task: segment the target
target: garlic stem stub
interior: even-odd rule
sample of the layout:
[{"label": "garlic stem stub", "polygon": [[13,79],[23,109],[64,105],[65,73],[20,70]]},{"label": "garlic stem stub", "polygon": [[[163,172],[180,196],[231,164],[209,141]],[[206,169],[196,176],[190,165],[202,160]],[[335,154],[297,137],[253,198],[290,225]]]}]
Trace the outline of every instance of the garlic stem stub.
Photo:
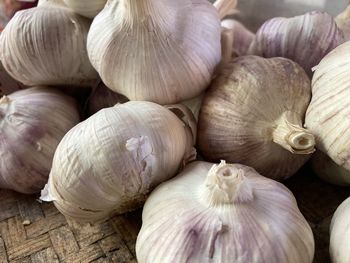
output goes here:
[{"label": "garlic stem stub", "polygon": [[94,18],[103,8],[106,4],[107,0],[64,0],[65,4],[75,12],[80,15],[84,16],[88,18]]},{"label": "garlic stem stub", "polygon": [[314,150],[315,140],[313,135],[302,126],[305,113],[310,100],[311,94],[310,80],[302,68],[293,61],[283,58],[273,58],[267,59],[255,56],[242,56],[231,61],[220,73],[204,96],[198,122],[198,138],[197,142],[198,148],[206,160],[217,161],[224,159],[230,162],[241,163],[252,167],[265,176],[279,180],[286,178],[292,175],[308,160],[309,156]]},{"label": "garlic stem stub", "polygon": [[3,96],[0,100],[0,153],[1,157],[0,166],[0,188],[11,189],[23,193],[29,194],[39,192],[47,182],[55,150],[60,141],[68,130],[78,123],[80,119],[76,102],[71,98],[51,88],[43,87],[36,87],[15,92],[7,96]]},{"label": "garlic stem stub", "polygon": [[[64,137],[56,150],[48,184],[42,192],[42,201],[54,201],[55,206],[68,218],[82,222],[93,222],[107,219],[110,215],[124,213],[135,209],[141,206],[149,192],[160,183],[174,176],[183,165],[187,162],[195,159],[194,142],[194,131],[188,126],[173,113],[169,110],[155,103],[136,101],[117,105],[101,110],[69,131]],[[189,110],[181,116],[187,116]],[[180,106],[177,111],[181,110]]]},{"label": "garlic stem stub", "polygon": [[350,198],[348,198],[338,207],[332,219],[330,227],[330,253],[331,259],[333,263],[348,263],[350,260],[350,252],[349,248],[350,242]]},{"label": "garlic stem stub", "polygon": [[208,263],[212,262],[269,263],[294,262],[303,263],[311,263],[314,255],[314,240],[312,230],[299,210],[294,196],[284,185],[260,175],[252,168],[238,164],[226,164],[223,160],[219,165],[205,162],[194,162],[190,164],[176,177],[160,185],[151,193],[144,206],[142,217],[142,227],[137,238],[136,247],[137,259],[139,263],[171,263],[194,262]]},{"label": "garlic stem stub", "polygon": [[172,104],[195,97],[207,88],[214,72],[221,59],[221,46],[220,39],[221,31],[219,13],[208,0],[145,0],[141,1],[129,0],[111,0],[94,19],[89,32],[87,43],[88,54],[92,64],[107,87],[127,97],[131,100],[138,100],[151,101],[160,104]]},{"label": "garlic stem stub", "polygon": [[350,171],[350,122],[348,117],[350,113],[350,77],[348,73],[350,69],[350,57],[347,55],[350,51],[350,42],[346,42],[335,49],[326,56],[322,60],[316,68],[312,81],[312,98],[306,113],[305,124],[307,128],[315,135],[316,141],[316,147],[332,159],[338,165]]},{"label": "garlic stem stub", "polygon": [[267,58],[274,57],[283,57],[288,58],[298,63],[306,72],[310,76],[312,76],[312,68],[318,64],[324,56],[328,54],[332,50],[339,45],[345,42],[343,33],[338,27],[332,16],[324,12],[312,11],[300,16],[289,18],[278,17],[269,20],[264,23],[257,32],[255,39],[250,45],[249,54],[262,56]]},{"label": "garlic stem stub", "polygon": [[91,22],[87,19],[75,14],[64,6],[63,0],[59,1],[45,0],[47,1],[39,1],[38,7],[20,11],[12,18],[0,36],[0,59],[5,69],[13,78],[22,83],[29,86],[38,85],[57,85],[90,86],[97,80],[98,75],[92,66],[87,55],[86,44],[87,34],[89,30]]}]

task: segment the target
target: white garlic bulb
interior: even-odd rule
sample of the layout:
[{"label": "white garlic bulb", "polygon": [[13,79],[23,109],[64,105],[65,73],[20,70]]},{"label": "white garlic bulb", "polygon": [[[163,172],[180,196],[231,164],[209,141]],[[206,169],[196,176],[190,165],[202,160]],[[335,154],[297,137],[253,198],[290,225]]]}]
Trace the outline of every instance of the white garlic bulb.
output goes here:
[{"label": "white garlic bulb", "polygon": [[198,147],[200,152],[206,160],[217,161],[222,159],[232,162],[245,164],[254,168],[263,175],[274,179],[281,180],[292,175],[308,160],[309,156],[314,150],[314,136],[302,126],[305,112],[310,100],[311,93],[310,80],[301,67],[291,60],[283,58],[273,58],[267,59],[255,56],[242,56],[233,60],[222,70],[206,93],[202,103],[198,124]]},{"label": "white garlic bulb", "polygon": [[[101,110],[69,131],[59,145],[56,151],[48,184],[42,193],[42,201],[54,201],[55,206],[68,218],[83,222],[91,222],[106,219],[109,215],[123,213],[138,208],[144,201],[148,193],[158,184],[174,176],[185,160],[195,158],[193,145],[195,130],[191,131],[174,113],[162,106],[149,102],[136,101],[118,104],[113,107]],[[189,111],[180,113],[185,116]],[[193,115],[186,118],[193,119]]]},{"label": "white garlic bulb", "polygon": [[347,55],[350,51],[350,42],[346,42],[335,49],[324,58],[316,68],[312,81],[312,98],[306,113],[305,126],[316,136],[316,147],[329,156],[337,164],[350,171],[350,122],[348,118],[350,111],[349,102],[350,104],[350,76],[348,73],[350,69],[350,57]]},{"label": "white garlic bulb", "polygon": [[200,94],[209,85],[213,73],[221,58],[221,52],[220,37],[221,31],[219,15],[217,11],[208,0],[144,0],[140,1],[130,0],[111,0],[106,5],[104,9],[95,17],[88,35],[87,46],[90,60],[105,84],[111,89],[126,96],[131,100],[144,100],[156,102],[160,104],[169,104],[192,98]]},{"label": "white garlic bulb", "polygon": [[0,35],[0,59],[4,67],[12,77],[26,85],[71,85],[82,86],[89,85],[95,81],[98,76],[91,64],[87,56],[86,43],[87,34],[90,26],[89,20],[75,14],[63,5],[61,0],[40,0],[38,7],[17,12]]},{"label": "white garlic bulb", "polygon": [[89,18],[93,18],[102,10],[105,5],[107,1],[108,0],[64,0],[64,1],[68,7],[72,9],[76,13]]},{"label": "white garlic bulb", "polygon": [[235,55],[240,56],[246,55],[251,44],[254,39],[255,35],[255,34],[248,30],[244,25],[237,21],[233,19],[226,19],[221,22],[221,26],[225,27],[233,32],[233,51]]},{"label": "white garlic bulb", "polygon": [[317,11],[313,11],[300,16],[289,18],[278,17],[269,20],[264,23],[257,32],[255,40],[252,42],[249,53],[266,57],[283,57],[291,59],[301,65],[308,74],[312,75],[311,69],[318,64],[323,57],[337,46],[345,41],[342,32],[337,26],[332,16],[326,13]]},{"label": "white garlic bulb", "polygon": [[0,165],[0,188],[11,189],[23,193],[35,193],[40,191],[47,182],[55,150],[60,141],[68,130],[78,123],[80,118],[76,103],[72,98],[50,88],[40,87],[36,87],[15,92],[0,99],[0,154],[1,158]]},{"label": "white garlic bulb", "polygon": [[346,9],[335,18],[337,25],[343,32],[345,40],[348,41],[350,40],[350,4]]},{"label": "white garlic bulb", "polygon": [[191,262],[210,263],[214,262],[221,263],[233,262],[238,263],[282,263],[286,262],[311,263],[314,255],[314,241],[311,228],[299,210],[295,199],[291,192],[283,185],[277,182],[259,175],[254,169],[238,164],[227,164],[223,161],[219,165],[203,162],[195,162],[188,165],[183,172],[173,179],[162,184],[150,195],[145,204],[142,216],[142,227],[137,238],[136,247],[137,259],[139,263],[178,263]]},{"label": "white garlic bulb", "polygon": [[350,263],[350,248],[349,250],[350,242],[350,198],[348,198],[338,207],[332,219],[330,229],[330,253],[331,259],[333,263]]},{"label": "white garlic bulb", "polygon": [[347,170],[338,165],[330,158],[325,154],[320,151],[316,151],[313,155],[311,159],[311,162],[312,168],[316,175],[318,175],[320,178],[329,183],[341,186],[350,186],[350,171]]}]

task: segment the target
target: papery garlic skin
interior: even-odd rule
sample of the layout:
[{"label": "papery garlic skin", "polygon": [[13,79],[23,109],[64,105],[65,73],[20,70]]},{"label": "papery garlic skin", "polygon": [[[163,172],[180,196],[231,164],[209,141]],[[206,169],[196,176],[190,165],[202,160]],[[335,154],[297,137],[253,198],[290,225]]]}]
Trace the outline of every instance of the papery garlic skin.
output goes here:
[{"label": "papery garlic skin", "polygon": [[199,151],[206,160],[217,161],[222,159],[232,162],[241,163],[252,167],[265,176],[279,180],[286,178],[294,174],[309,158],[309,154],[313,152],[315,143],[313,135],[302,127],[305,112],[310,100],[311,93],[310,80],[301,67],[291,60],[283,58],[275,58],[267,59],[255,56],[243,56],[233,60],[224,68],[213,82],[210,88],[206,93],[202,103],[198,124],[198,138],[197,143]]},{"label": "papery garlic skin", "polygon": [[72,98],[50,88],[40,87],[18,91],[0,99],[0,188],[10,189],[27,194],[39,192],[47,182],[55,150],[60,141],[68,130],[78,123],[80,119],[77,104]]},{"label": "papery garlic skin", "polygon": [[350,39],[350,4],[343,12],[338,15],[335,19],[336,22],[338,27],[342,30],[344,35],[345,41],[349,41]]},{"label": "papery garlic skin", "polygon": [[182,263],[186,262],[217,263],[233,262],[238,263],[281,263],[288,262],[311,263],[314,255],[314,242],[312,230],[298,208],[294,197],[290,191],[280,183],[266,178],[256,173],[254,169],[238,164],[225,164],[215,165],[204,162],[195,162],[188,165],[183,172],[176,177],[162,184],[154,190],[146,202],[143,211],[142,218],[143,224],[136,241],[136,255],[139,263]]},{"label": "papery garlic skin", "polygon": [[249,54],[257,55],[265,57],[283,57],[291,59],[301,65],[308,75],[312,76],[312,68],[317,65],[326,54],[345,41],[342,31],[337,26],[332,16],[326,13],[317,11],[312,11],[300,16],[289,18],[285,18],[279,17],[271,19],[265,22],[256,33],[256,37],[250,46]]},{"label": "papery garlic skin", "polygon": [[90,60],[106,85],[114,91],[123,94],[131,100],[144,100],[151,101],[161,104],[171,104],[197,96],[209,85],[213,73],[221,58],[220,31],[220,19],[217,11],[207,0],[182,0],[178,1],[168,0],[145,0],[141,1],[129,0],[111,0],[106,5],[104,9],[95,17],[88,35],[87,47]]},{"label": "papery garlic skin", "polygon": [[221,22],[221,26],[225,27],[233,32],[233,51],[235,55],[240,56],[247,55],[248,50],[251,44],[255,37],[255,34],[247,29],[244,25],[237,21],[233,19],[226,19]]},{"label": "papery garlic skin", "polygon": [[338,207],[332,219],[330,227],[330,253],[331,259],[333,263],[346,263],[350,262],[350,252],[349,248],[350,244],[350,198],[348,198]]},{"label": "papery garlic skin", "polygon": [[312,81],[312,98],[306,113],[305,124],[308,129],[316,136],[316,147],[324,153],[328,155],[333,161],[347,170],[350,170],[350,122],[347,117],[350,113],[350,107],[348,106],[350,102],[350,77],[348,73],[350,69],[350,57],[346,55],[350,53],[350,42],[346,42],[335,49],[324,58],[316,68]]},{"label": "papery garlic skin", "polygon": [[119,214],[136,209],[143,203],[147,195],[156,185],[174,176],[187,157],[195,157],[188,154],[193,151],[193,135],[187,126],[169,110],[155,103],[139,101],[120,104],[100,111],[76,126],[68,132],[59,145],[55,154],[48,185],[42,195],[43,200],[54,201],[55,206],[68,218],[82,222],[93,222],[106,219],[113,214]]},{"label": "papery garlic skin", "polygon": [[198,96],[192,99],[181,102],[181,104],[182,104],[189,108],[193,114],[196,120],[198,121],[199,114],[202,103],[204,97],[204,93],[203,93]]},{"label": "papery garlic skin", "polygon": [[88,58],[86,48],[86,41],[87,35],[91,22],[87,19],[75,14],[64,6],[61,1],[40,1],[38,7],[17,12],[0,35],[0,59],[8,73],[15,79],[26,85],[68,85],[81,86],[90,85],[95,82],[98,76],[91,64]]},{"label": "papery garlic skin", "polygon": [[64,1],[68,7],[72,9],[76,13],[89,18],[93,18],[102,10],[105,5],[107,1],[108,0],[64,0]]},{"label": "papery garlic skin", "polygon": [[323,180],[329,183],[341,186],[350,186],[350,171],[349,171],[338,165],[330,158],[325,154],[320,151],[316,151],[313,155],[311,159],[311,164],[312,168],[316,175],[317,175]]}]

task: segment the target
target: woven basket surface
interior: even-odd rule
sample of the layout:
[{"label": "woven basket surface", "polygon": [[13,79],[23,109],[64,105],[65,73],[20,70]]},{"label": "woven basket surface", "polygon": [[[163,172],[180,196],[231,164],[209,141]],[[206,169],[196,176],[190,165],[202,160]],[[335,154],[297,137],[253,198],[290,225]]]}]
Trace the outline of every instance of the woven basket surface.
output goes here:
[{"label": "woven basket surface", "polygon": [[40,203],[36,200],[37,196],[27,196],[8,191],[0,190],[0,263],[14,262],[19,263],[56,263],[60,262],[73,263],[83,262],[108,263],[112,262],[125,263],[136,263],[134,246],[141,221],[140,211],[121,216],[116,216],[103,223],[91,225],[90,224],[80,225],[73,222],[67,222],[63,215],[50,203]]},{"label": "woven basket surface", "polygon": [[[116,216],[103,223],[83,226],[67,221],[51,203],[39,203],[36,196],[28,196],[15,193],[10,191],[0,190],[0,263],[14,262],[19,263],[55,263],[64,262],[69,263],[88,262],[103,263],[107,262],[128,263],[136,263],[135,250],[136,237],[141,225],[141,210],[121,216]],[[312,227],[316,242],[316,252],[314,262],[318,263],[329,262],[328,247],[329,234],[328,229],[331,218],[338,205],[350,195],[350,189],[329,185],[320,180],[306,167],[295,176],[285,182],[295,195],[300,209]]]}]

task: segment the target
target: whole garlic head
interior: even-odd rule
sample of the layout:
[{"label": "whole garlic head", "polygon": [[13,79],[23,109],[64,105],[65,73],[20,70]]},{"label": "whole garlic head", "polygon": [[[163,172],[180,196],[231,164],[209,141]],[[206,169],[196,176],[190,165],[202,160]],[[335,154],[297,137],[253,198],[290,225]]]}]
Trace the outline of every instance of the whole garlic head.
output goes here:
[{"label": "whole garlic head", "polygon": [[345,41],[342,31],[337,26],[332,16],[326,13],[317,11],[313,11],[300,16],[289,18],[285,18],[279,17],[271,19],[265,22],[256,33],[256,37],[252,44],[248,53],[265,57],[283,57],[288,58],[298,63],[311,77],[312,73],[311,69],[319,63],[324,56],[340,44]]},{"label": "whole garlic head", "polygon": [[107,1],[108,0],[64,0],[65,4],[75,12],[81,15],[89,18],[93,18],[102,10],[105,5]]},{"label": "whole garlic head", "polygon": [[209,263],[216,262],[255,263],[277,263],[288,262],[311,263],[314,255],[314,241],[311,228],[299,210],[295,199],[291,192],[282,184],[259,175],[252,168],[238,164],[227,164],[223,161],[219,165],[203,162],[195,162],[190,164],[175,178],[162,184],[150,195],[145,204],[142,216],[142,227],[137,238],[136,247],[137,259],[139,263],[175,263],[192,262]]},{"label": "whole garlic head", "polygon": [[348,198],[338,207],[332,219],[330,227],[330,253],[331,259],[333,263],[346,263],[350,262],[350,252],[349,248],[350,242],[350,198]]},{"label": "whole garlic head", "polygon": [[225,160],[250,166],[254,168],[263,175],[275,179],[280,180],[291,176],[308,160],[309,156],[314,150],[314,136],[308,131],[303,128],[303,118],[310,100],[311,93],[310,80],[301,67],[291,60],[283,58],[273,58],[267,59],[255,56],[243,56],[233,60],[222,70],[206,93],[202,103],[198,124],[198,148],[206,160],[214,161]]},{"label": "whole garlic head", "polygon": [[[174,113],[162,106],[149,102],[136,101],[118,104],[113,107],[101,110],[69,131],[59,145],[56,151],[48,184],[42,193],[42,201],[54,201],[55,206],[68,218],[83,222],[92,222],[106,219],[113,214],[120,214],[137,208],[142,205],[148,193],[160,183],[174,176],[184,162],[196,158],[193,149],[195,130],[190,132],[190,127],[184,124]],[[184,116],[187,112],[182,112]]]},{"label": "whole garlic head", "polygon": [[3,96],[0,101],[0,188],[11,189],[23,193],[35,193],[39,192],[47,182],[55,150],[60,141],[68,130],[78,123],[80,118],[76,103],[72,98],[50,88],[40,87],[36,87],[15,92],[7,96]]},{"label": "whole garlic head", "polygon": [[92,84],[98,77],[88,58],[86,48],[86,41],[87,35],[91,22],[87,19],[75,14],[64,6],[63,2],[58,0],[42,0],[37,7],[17,12],[0,35],[0,59],[4,67],[12,77],[26,85],[68,85],[83,86]]},{"label": "whole garlic head", "polygon": [[348,73],[350,69],[350,57],[347,55],[350,51],[350,42],[346,42],[335,49],[326,56],[322,60],[316,68],[312,81],[312,98],[306,113],[305,126],[316,136],[316,147],[326,154],[337,164],[350,171],[350,122],[348,117],[350,113],[350,107],[348,106],[350,102],[350,77]]},{"label": "whole garlic head", "polygon": [[111,89],[126,96],[131,100],[144,100],[156,102],[160,104],[169,104],[192,98],[200,94],[209,85],[213,73],[221,58],[221,51],[220,38],[221,32],[219,14],[210,2],[206,0],[144,0],[140,1],[130,0],[110,0],[102,11],[95,17],[88,35],[87,47],[90,60],[106,85]]}]

